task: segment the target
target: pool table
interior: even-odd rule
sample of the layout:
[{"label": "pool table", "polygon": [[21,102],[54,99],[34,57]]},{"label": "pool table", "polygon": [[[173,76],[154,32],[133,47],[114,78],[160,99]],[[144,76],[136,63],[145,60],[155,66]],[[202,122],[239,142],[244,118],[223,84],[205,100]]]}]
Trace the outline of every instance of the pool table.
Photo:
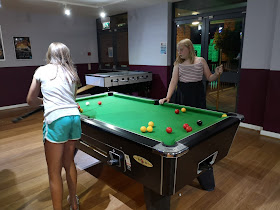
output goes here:
[{"label": "pool table", "polygon": [[[77,102],[83,111],[81,114],[82,132],[82,136],[76,147],[90,155],[108,164],[117,170],[143,184],[147,209],[170,209],[170,197],[186,185],[191,183],[197,177],[202,189],[209,191],[214,190],[215,185],[212,165],[223,158],[227,155],[236,133],[240,122],[245,117],[235,113],[226,113],[169,103],[159,104],[158,100],[143,98],[112,92],[107,92],[100,94],[79,98],[78,97]],[[143,132],[139,129],[143,126],[147,127],[151,120],[154,124],[152,132]],[[191,132],[187,132],[182,126],[186,123],[193,128]],[[166,127],[172,127],[172,133],[166,132]],[[196,124],[198,120],[202,121],[201,125]],[[186,108],[185,112],[181,112],[181,108]],[[175,109],[179,109],[179,113],[175,114]]]}]

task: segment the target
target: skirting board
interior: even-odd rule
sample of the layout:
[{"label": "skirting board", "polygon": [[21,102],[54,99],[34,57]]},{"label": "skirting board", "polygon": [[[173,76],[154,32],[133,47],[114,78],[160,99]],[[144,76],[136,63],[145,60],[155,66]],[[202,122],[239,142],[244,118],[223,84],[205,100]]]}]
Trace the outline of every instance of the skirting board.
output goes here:
[{"label": "skirting board", "polygon": [[240,124],[240,128],[241,127],[247,128],[259,131],[263,130],[263,127],[250,124],[244,123],[241,122]]},{"label": "skirting board", "polygon": [[267,131],[263,130],[263,127],[250,124],[244,123],[241,122],[240,125],[240,127],[242,127],[255,130],[260,131],[260,135],[262,135],[274,138],[280,139],[280,134],[278,133]]},{"label": "skirting board", "polygon": [[272,137],[275,138],[280,139],[280,134],[278,133],[268,131],[262,130],[260,132],[261,135]]},{"label": "skirting board", "polygon": [[24,104],[20,104],[7,106],[0,107],[0,112],[2,110],[6,110],[16,108],[25,107],[29,105],[26,103],[22,103]]}]

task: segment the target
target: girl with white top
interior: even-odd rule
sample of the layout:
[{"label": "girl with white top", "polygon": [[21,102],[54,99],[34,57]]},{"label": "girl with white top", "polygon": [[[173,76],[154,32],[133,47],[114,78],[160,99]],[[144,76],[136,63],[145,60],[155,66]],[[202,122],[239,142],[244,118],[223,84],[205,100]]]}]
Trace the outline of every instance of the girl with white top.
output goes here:
[{"label": "girl with white top", "polygon": [[[68,201],[70,205],[70,209],[79,209],[79,203],[77,195],[76,197],[77,177],[77,171],[74,162],[75,141],[81,138],[81,129],[80,114],[75,100],[77,87],[81,84],[76,70],[74,66],[70,55],[70,51],[66,45],[57,42],[50,44],[46,55],[47,65],[38,68],[35,73],[28,93],[27,100],[28,104],[32,106],[44,105],[44,113],[43,136],[46,160],[47,162],[50,188],[53,205],[54,210],[62,210],[63,184],[61,175],[62,167],[64,167],[66,172],[66,176],[69,192]],[[43,98],[38,98],[41,89]]]},{"label": "girl with white top", "polygon": [[[211,82],[217,79],[219,75],[223,72],[223,65],[216,67],[214,75],[211,73],[207,63],[203,57],[196,57],[193,45],[190,39],[185,39],[180,41],[177,45],[178,52],[178,56],[175,61],[172,76],[171,82],[170,82],[166,98],[160,99],[158,103],[162,104],[170,101],[171,97],[174,98],[174,103],[189,106],[200,108],[206,108],[206,100],[204,88],[202,80],[204,75],[207,80]],[[176,92],[173,96],[173,94],[177,86]]]}]

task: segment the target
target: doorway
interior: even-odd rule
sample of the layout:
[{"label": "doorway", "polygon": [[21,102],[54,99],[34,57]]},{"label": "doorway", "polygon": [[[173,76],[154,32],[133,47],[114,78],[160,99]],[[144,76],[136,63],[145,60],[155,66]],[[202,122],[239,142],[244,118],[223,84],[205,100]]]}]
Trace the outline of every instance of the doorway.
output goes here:
[{"label": "doorway", "polygon": [[197,57],[203,57],[207,62],[211,72],[214,73],[217,66],[223,64],[224,68],[224,72],[217,81],[209,82],[204,78],[203,81],[205,86],[206,100],[206,105],[207,109],[216,110],[227,112],[237,112],[237,106],[239,81],[241,64],[243,36],[244,30],[245,17],[244,8],[233,10],[216,12],[214,13],[202,14],[194,16],[193,15],[179,18],[174,18],[173,31],[173,36],[174,36],[172,48],[172,60],[175,61],[177,54],[176,46],[179,41],[186,38],[192,40]]}]

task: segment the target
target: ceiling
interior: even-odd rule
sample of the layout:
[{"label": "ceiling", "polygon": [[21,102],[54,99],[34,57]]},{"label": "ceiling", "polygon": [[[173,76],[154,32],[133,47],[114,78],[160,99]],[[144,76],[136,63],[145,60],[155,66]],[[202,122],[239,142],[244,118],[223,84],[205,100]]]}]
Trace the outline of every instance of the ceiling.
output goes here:
[{"label": "ceiling", "polygon": [[181,9],[196,10],[204,10],[210,8],[221,7],[225,7],[231,5],[241,4],[245,2],[247,2],[247,0],[183,0],[185,1],[178,2],[176,7]]},{"label": "ceiling", "polygon": [[103,7],[108,16],[124,13],[130,10],[133,10],[139,8],[147,7],[165,2],[177,2],[181,0],[0,0],[2,7],[1,9],[9,9],[13,10],[29,12],[34,11],[42,13],[50,13],[61,14],[65,6],[71,9],[72,15],[87,16],[99,17],[99,14]]},{"label": "ceiling", "polygon": [[238,8],[242,7],[246,7],[247,3],[247,0],[186,0],[175,3],[175,17],[179,17],[193,15],[194,11],[198,14],[208,13],[211,12],[220,11]]},{"label": "ceiling", "polygon": [[[185,12],[187,15],[193,11],[199,11],[201,14],[204,11],[216,9],[229,9],[231,5],[235,5],[239,6],[243,3],[248,1],[246,0],[0,0],[1,9],[8,9],[27,12],[51,13],[58,14],[62,14],[65,7],[69,8],[73,16],[89,16],[93,17],[98,18],[101,10],[104,10],[108,16],[125,13],[131,10],[147,7],[166,2],[177,2],[175,6],[177,12],[181,14]],[[176,18],[178,16],[175,14]]]}]

